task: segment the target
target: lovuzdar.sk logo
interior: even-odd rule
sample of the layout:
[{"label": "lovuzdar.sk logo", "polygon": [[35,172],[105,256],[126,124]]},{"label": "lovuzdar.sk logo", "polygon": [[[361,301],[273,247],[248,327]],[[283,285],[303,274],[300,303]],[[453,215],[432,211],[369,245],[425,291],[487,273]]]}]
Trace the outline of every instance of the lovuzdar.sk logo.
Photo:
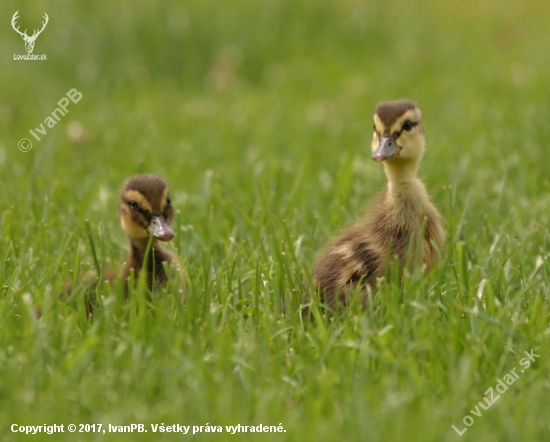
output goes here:
[{"label": "lovuzdar.sk logo", "polygon": [[39,30],[35,29],[32,35],[30,37],[27,33],[27,29],[23,32],[19,31],[19,26],[16,26],[16,22],[19,17],[17,10],[13,16],[11,22],[13,28],[21,37],[24,41],[27,54],[18,55],[14,53],[14,60],[47,60],[46,54],[38,55],[32,54],[35,46],[35,41],[45,28],[48,23],[49,19],[48,15],[44,12],[44,20],[42,24],[42,28]]}]

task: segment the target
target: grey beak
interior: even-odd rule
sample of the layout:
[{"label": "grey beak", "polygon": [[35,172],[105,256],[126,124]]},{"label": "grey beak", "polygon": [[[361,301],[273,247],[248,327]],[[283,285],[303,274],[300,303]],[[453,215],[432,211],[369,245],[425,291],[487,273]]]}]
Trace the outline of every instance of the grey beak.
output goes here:
[{"label": "grey beak", "polygon": [[392,135],[388,137],[381,137],[378,147],[372,155],[373,160],[378,161],[376,162],[381,162],[385,160],[394,156],[397,151],[398,146],[396,141]]},{"label": "grey beak", "polygon": [[162,241],[169,241],[173,238],[174,234],[173,230],[166,222],[164,215],[158,216],[152,216],[149,224],[146,230],[156,238]]}]

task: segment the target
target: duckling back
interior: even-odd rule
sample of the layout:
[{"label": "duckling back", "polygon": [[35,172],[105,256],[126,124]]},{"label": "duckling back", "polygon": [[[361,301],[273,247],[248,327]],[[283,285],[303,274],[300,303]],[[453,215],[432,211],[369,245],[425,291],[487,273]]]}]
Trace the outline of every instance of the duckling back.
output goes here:
[{"label": "duckling back", "polygon": [[439,253],[443,248],[445,237],[440,221],[439,213],[429,201],[426,194],[419,196],[417,188],[414,198],[405,194],[396,200],[386,188],[378,197],[373,208],[360,222],[349,228],[332,243],[316,264],[313,275],[314,286],[319,287],[323,303],[333,309],[338,302],[343,305],[348,305],[350,301],[349,297],[359,283],[361,287],[361,303],[366,307],[368,290],[375,288],[377,279],[386,276],[391,263],[395,262],[401,270],[407,265],[411,269],[418,265],[428,271],[436,265]]}]

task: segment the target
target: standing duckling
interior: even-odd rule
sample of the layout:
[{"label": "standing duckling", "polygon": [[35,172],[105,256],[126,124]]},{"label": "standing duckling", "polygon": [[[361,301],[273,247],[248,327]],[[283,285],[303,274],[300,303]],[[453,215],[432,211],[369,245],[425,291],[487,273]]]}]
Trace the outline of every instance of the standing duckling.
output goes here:
[{"label": "standing duckling", "polygon": [[349,305],[351,293],[357,284],[361,284],[361,304],[366,307],[368,290],[375,288],[377,278],[384,277],[391,261],[396,257],[401,269],[407,265],[411,268],[417,265],[428,271],[435,266],[445,243],[445,234],[442,228],[438,211],[430,201],[424,185],[416,176],[425,148],[425,139],[421,121],[421,111],[413,102],[406,100],[379,103],[374,114],[374,131],[372,143],[372,158],[378,162],[383,162],[388,184],[375,201],[374,205],[365,217],[335,240],[315,265],[313,276],[314,285],[319,288],[322,302],[331,309],[338,304]]}]

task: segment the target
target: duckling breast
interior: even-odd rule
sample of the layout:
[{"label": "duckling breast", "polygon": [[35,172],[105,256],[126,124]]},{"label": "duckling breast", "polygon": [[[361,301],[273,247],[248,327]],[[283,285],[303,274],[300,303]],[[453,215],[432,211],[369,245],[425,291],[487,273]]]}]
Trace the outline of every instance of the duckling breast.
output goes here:
[{"label": "duckling breast", "polygon": [[443,249],[445,237],[438,212],[428,199],[424,201],[410,200],[406,203],[400,204],[392,209],[382,222],[386,225],[378,227],[382,232],[388,247],[394,255],[398,255],[404,265],[407,261],[411,270],[418,265],[426,270],[430,270],[436,265],[439,255]]}]

